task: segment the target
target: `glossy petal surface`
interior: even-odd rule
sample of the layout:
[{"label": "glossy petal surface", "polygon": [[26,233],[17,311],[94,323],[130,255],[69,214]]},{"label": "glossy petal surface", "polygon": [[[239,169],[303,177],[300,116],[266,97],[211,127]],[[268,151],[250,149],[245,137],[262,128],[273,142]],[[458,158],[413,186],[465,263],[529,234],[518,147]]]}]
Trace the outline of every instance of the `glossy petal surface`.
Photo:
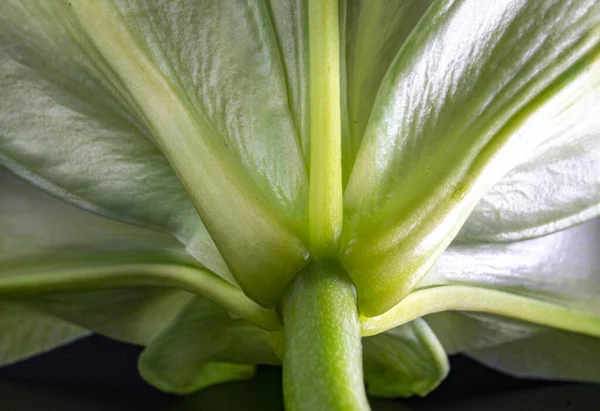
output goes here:
[{"label": "glossy petal surface", "polygon": [[518,154],[543,142],[545,135],[524,136],[520,132],[526,122],[569,85],[586,76],[597,55],[600,38],[600,8],[596,2],[526,1],[483,3],[476,1],[435,2],[426,12],[394,60],[379,89],[345,194],[344,262],[358,288],[361,311],[368,316],[386,311],[408,293],[439,257],[485,192],[503,175],[518,163]]}]

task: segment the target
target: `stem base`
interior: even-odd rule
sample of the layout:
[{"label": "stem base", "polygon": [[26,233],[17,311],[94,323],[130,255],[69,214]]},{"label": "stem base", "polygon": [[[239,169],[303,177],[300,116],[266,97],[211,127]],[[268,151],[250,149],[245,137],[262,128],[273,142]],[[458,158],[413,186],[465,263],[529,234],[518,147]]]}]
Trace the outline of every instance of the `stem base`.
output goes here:
[{"label": "stem base", "polygon": [[293,411],[370,410],[365,393],[362,367],[362,350],[360,328],[354,287],[344,279],[345,273],[339,265],[327,263],[313,262],[299,274],[285,292],[283,300],[283,313],[285,340],[283,366],[283,383],[286,410]]}]

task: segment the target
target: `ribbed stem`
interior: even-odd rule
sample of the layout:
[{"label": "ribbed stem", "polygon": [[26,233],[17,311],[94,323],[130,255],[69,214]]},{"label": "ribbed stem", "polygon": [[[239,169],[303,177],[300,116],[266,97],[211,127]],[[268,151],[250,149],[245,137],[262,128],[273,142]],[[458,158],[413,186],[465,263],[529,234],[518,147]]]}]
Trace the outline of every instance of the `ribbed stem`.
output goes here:
[{"label": "ribbed stem", "polygon": [[295,278],[284,294],[283,309],[284,333],[285,337],[283,367],[283,385],[286,411],[364,411],[370,409],[365,395],[362,367],[362,350],[360,329],[356,304],[356,298],[353,286],[343,279],[344,273],[340,267],[334,264],[322,263],[312,263]]}]

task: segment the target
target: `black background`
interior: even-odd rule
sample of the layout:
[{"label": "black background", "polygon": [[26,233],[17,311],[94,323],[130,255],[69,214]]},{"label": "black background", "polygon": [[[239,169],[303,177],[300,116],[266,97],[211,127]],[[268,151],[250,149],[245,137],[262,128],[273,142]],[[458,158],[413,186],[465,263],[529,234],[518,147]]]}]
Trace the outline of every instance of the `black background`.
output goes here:
[{"label": "black background", "polygon": [[[136,361],[141,349],[135,346],[120,343],[98,336],[93,336],[23,362],[0,369],[0,411],[140,411],[259,410],[263,411],[282,410],[281,373],[278,367],[259,367],[256,377],[252,381],[226,384],[209,388],[190,396],[178,397],[159,392],[143,382],[137,373]],[[600,411],[600,385],[556,383],[514,379],[483,367],[465,357],[455,355],[451,360],[451,373],[438,389],[424,399],[392,400],[370,399],[374,411],[416,411],[493,410]]]}]

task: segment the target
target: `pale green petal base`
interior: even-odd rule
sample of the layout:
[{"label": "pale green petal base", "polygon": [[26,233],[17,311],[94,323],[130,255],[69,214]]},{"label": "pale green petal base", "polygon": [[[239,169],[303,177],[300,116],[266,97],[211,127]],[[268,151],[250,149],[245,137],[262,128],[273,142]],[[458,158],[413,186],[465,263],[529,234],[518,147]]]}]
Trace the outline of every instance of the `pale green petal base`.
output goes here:
[{"label": "pale green petal base", "polygon": [[423,289],[413,292],[392,309],[377,317],[361,317],[361,326],[362,334],[367,336],[376,334],[432,313],[447,311],[470,311],[487,313],[503,316],[550,327],[597,337],[600,337],[600,316],[583,311],[571,309],[564,306],[506,292],[490,289],[458,285],[456,286],[441,286]]}]

